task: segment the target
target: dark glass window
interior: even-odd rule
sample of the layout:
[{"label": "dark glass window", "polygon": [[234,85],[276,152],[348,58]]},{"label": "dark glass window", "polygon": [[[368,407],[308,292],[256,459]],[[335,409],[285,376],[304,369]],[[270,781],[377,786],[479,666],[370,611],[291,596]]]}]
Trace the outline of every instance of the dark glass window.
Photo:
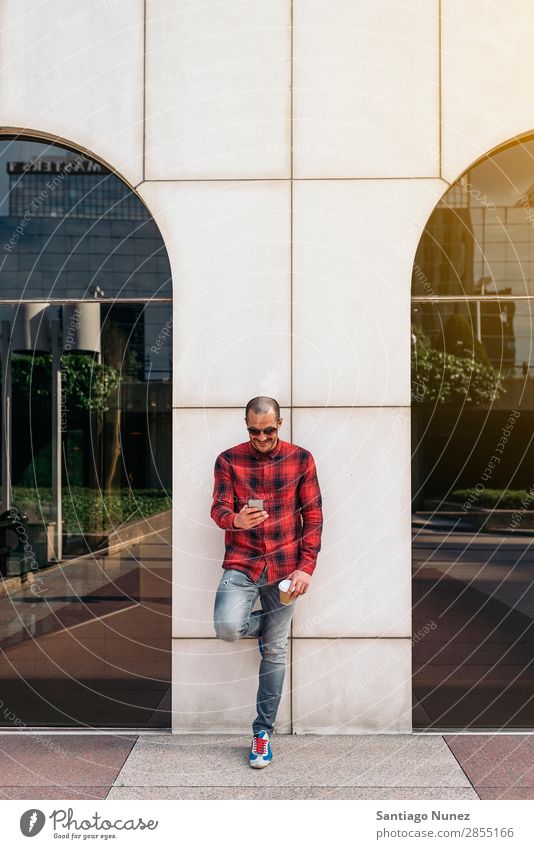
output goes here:
[{"label": "dark glass window", "polygon": [[90,298],[97,287],[104,297],[171,297],[171,279],[169,262],[158,228],[138,196],[120,179],[103,166],[84,155],[55,146],[30,141],[10,140],[0,144],[0,261],[0,298]]},{"label": "dark glass window", "polygon": [[534,585],[532,579],[532,544],[534,540],[534,377],[533,347],[534,277],[534,139],[516,142],[482,159],[448,191],[432,213],[419,244],[413,269],[412,348],[413,656],[414,726],[423,729],[531,729],[534,725]]},{"label": "dark glass window", "polygon": [[154,728],[170,726],[171,630],[172,309],[170,264],[159,230],[136,193],[100,163],[66,148],[35,141],[0,138],[0,337],[2,348],[0,423],[1,431],[2,509],[0,519],[0,573],[9,592],[0,599],[0,682],[5,710],[0,717],[0,726]]}]

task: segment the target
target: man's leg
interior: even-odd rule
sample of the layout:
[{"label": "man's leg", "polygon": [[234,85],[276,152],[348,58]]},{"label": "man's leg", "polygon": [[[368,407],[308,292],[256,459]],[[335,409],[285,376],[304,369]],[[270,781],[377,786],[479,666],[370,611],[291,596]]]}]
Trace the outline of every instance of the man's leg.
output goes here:
[{"label": "man's leg", "polygon": [[231,569],[225,569],[218,586],[214,604],[214,627],[218,638],[228,641],[235,641],[247,636],[258,637],[261,632],[262,624],[262,610],[251,612],[259,592],[259,587],[242,571]]},{"label": "man's leg", "polygon": [[281,604],[279,600],[278,581],[259,586],[263,612],[262,619],[263,656],[260,666],[257,699],[257,708],[258,714],[252,725],[253,734],[257,735],[261,730],[265,730],[268,734],[272,734],[281,697],[285,674],[289,629],[296,602],[286,606]]}]

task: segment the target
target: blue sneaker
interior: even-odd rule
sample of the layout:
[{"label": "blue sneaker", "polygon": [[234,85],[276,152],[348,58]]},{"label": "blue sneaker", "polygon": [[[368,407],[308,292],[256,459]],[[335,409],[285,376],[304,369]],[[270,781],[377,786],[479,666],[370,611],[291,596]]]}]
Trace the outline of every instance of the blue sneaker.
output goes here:
[{"label": "blue sneaker", "polygon": [[252,742],[252,748],[249,757],[249,763],[252,768],[262,768],[268,765],[272,760],[272,754],[269,737],[266,731],[262,730],[259,734],[254,736]]}]

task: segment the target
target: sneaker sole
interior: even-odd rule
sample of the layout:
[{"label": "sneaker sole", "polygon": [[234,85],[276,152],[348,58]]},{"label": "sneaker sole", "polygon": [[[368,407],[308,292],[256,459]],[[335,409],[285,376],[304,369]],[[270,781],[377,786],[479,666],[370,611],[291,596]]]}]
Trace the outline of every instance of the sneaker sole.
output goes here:
[{"label": "sneaker sole", "polygon": [[268,766],[273,762],[271,760],[266,762],[260,763],[253,763],[249,761],[249,764],[251,768],[258,769],[264,768]]}]

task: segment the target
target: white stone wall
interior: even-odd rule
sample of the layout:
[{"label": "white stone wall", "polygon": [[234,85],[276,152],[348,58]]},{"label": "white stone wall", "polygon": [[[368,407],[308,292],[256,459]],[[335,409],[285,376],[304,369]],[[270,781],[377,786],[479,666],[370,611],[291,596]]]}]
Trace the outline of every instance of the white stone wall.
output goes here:
[{"label": "white stone wall", "polygon": [[169,253],[174,279],[174,532],[173,693],[174,731],[248,731],[254,711],[258,656],[254,640],[231,645],[215,640],[211,617],[223,548],[222,534],[209,519],[213,462],[217,452],[244,439],[243,405],[254,394],[273,394],[284,406],[283,436],[313,450],[324,495],[324,544],[309,593],[297,603],[279,732],[307,733],[407,732],[411,730],[410,417],[409,328],[410,271],[419,237],[432,208],[451,181],[487,150],[534,127],[532,40],[534,17],[529,0],[497,4],[482,0],[441,0],[441,21],[438,0],[403,0],[403,4],[362,0],[130,0],[4,0],[0,8],[0,109],[2,130],[27,131],[68,142],[102,159],[139,190],[160,227]]}]

